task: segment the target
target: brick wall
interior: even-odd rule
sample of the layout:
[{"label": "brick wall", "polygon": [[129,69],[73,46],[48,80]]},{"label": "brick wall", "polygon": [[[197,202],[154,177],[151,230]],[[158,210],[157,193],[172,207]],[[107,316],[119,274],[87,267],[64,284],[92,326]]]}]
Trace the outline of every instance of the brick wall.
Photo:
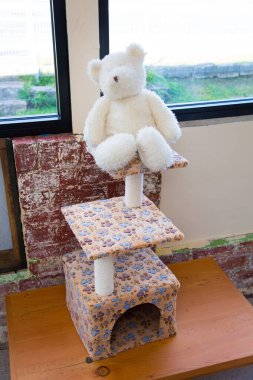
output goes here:
[{"label": "brick wall", "polygon": [[[180,248],[161,249],[159,254],[161,259],[168,264],[184,261],[192,260],[210,256],[213,257],[236,286],[241,291],[248,297],[253,297],[253,233],[235,236],[210,241],[197,247],[178,249]],[[166,254],[163,254],[162,250],[166,251]]]},{"label": "brick wall", "polygon": [[[4,297],[7,293],[21,291],[32,288],[49,286],[62,283],[64,279],[61,260],[63,254],[81,248],[59,210],[62,206],[123,195],[125,182],[114,179],[107,174],[102,172],[96,165],[92,157],[86,150],[81,136],[66,134],[64,135],[54,135],[43,137],[29,137],[13,139],[13,144],[18,183],[22,222],[28,269],[15,273],[0,276],[0,344],[6,340],[6,329]],[[161,178],[160,174],[153,174],[144,180],[144,190],[146,195],[158,205],[160,200]]]}]

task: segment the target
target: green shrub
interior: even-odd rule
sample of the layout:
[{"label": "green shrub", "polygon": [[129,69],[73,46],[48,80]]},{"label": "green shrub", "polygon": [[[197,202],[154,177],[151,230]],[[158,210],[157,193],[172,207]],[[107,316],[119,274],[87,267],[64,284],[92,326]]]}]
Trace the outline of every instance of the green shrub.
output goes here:
[{"label": "green shrub", "polygon": [[29,84],[32,86],[50,86],[55,87],[56,83],[55,78],[55,76],[51,74],[44,74],[38,73],[38,75],[24,75],[19,77],[20,80],[25,84]]},{"label": "green shrub", "polygon": [[30,75],[26,75],[19,78],[23,80],[23,88],[19,92],[19,98],[26,101],[27,105],[27,109],[26,114],[35,114],[31,111],[36,109],[36,112],[40,114],[44,113],[48,113],[49,108],[54,112],[58,111],[57,110],[57,101],[56,97],[52,94],[48,94],[48,92],[43,90],[39,91],[34,91],[33,87],[40,86],[46,86],[50,87],[55,88],[55,77],[52,75],[42,75],[38,76]]},{"label": "green shrub", "polygon": [[238,77],[232,78],[174,78],[166,78],[154,70],[148,70],[147,75],[147,88],[156,92],[161,96],[165,103],[170,104],[194,102],[220,100],[238,98],[245,98],[253,96],[253,76]]}]

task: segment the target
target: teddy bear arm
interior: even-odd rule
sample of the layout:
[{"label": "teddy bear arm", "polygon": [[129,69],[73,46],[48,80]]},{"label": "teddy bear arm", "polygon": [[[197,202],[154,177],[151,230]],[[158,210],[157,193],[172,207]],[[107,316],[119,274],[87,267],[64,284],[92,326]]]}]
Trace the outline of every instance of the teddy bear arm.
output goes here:
[{"label": "teddy bear arm", "polygon": [[159,96],[153,92],[150,91],[146,91],[146,94],[148,101],[150,109],[151,109],[152,115],[155,121],[156,127],[162,135],[163,135],[167,142],[176,142],[181,136],[181,130],[176,118],[172,111],[170,110]]},{"label": "teddy bear arm", "polygon": [[106,133],[105,129],[106,119],[108,113],[109,107],[109,102],[101,96],[95,103],[89,113],[86,120],[84,128],[84,139],[88,146],[92,147],[97,145],[103,141],[106,137]]}]

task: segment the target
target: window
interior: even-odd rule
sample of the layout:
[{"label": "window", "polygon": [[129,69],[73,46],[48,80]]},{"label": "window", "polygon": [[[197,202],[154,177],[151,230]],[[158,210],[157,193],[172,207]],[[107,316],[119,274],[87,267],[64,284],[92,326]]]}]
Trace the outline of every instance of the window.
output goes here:
[{"label": "window", "polygon": [[71,117],[68,58],[65,1],[59,0],[0,0],[0,137],[8,137],[48,133],[71,132]]},{"label": "window", "polygon": [[253,114],[253,50],[252,46],[253,32],[252,16],[253,12],[253,2],[249,0],[194,0],[190,1],[180,0],[99,0],[100,18],[100,35],[101,57],[110,52],[121,50],[133,41],[141,43],[146,50],[147,88],[157,92],[176,114],[179,120],[187,120]]},{"label": "window", "polygon": [[16,175],[11,140],[7,139],[0,139],[0,273],[6,272],[13,270],[24,268],[26,264],[21,222],[20,219],[20,210],[18,200],[18,193]]}]

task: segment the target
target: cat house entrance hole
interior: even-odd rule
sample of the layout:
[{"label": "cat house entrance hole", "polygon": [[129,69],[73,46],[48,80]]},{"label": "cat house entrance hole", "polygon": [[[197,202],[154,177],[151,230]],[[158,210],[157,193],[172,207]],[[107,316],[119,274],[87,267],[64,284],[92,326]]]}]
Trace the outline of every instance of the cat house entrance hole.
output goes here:
[{"label": "cat house entrance hole", "polygon": [[150,303],[143,303],[145,304],[138,305],[129,309],[120,316],[116,322],[114,326],[111,334],[111,338],[110,342],[112,355],[117,353],[146,343],[151,342],[157,339],[159,335],[160,319],[160,309],[154,305]]}]

